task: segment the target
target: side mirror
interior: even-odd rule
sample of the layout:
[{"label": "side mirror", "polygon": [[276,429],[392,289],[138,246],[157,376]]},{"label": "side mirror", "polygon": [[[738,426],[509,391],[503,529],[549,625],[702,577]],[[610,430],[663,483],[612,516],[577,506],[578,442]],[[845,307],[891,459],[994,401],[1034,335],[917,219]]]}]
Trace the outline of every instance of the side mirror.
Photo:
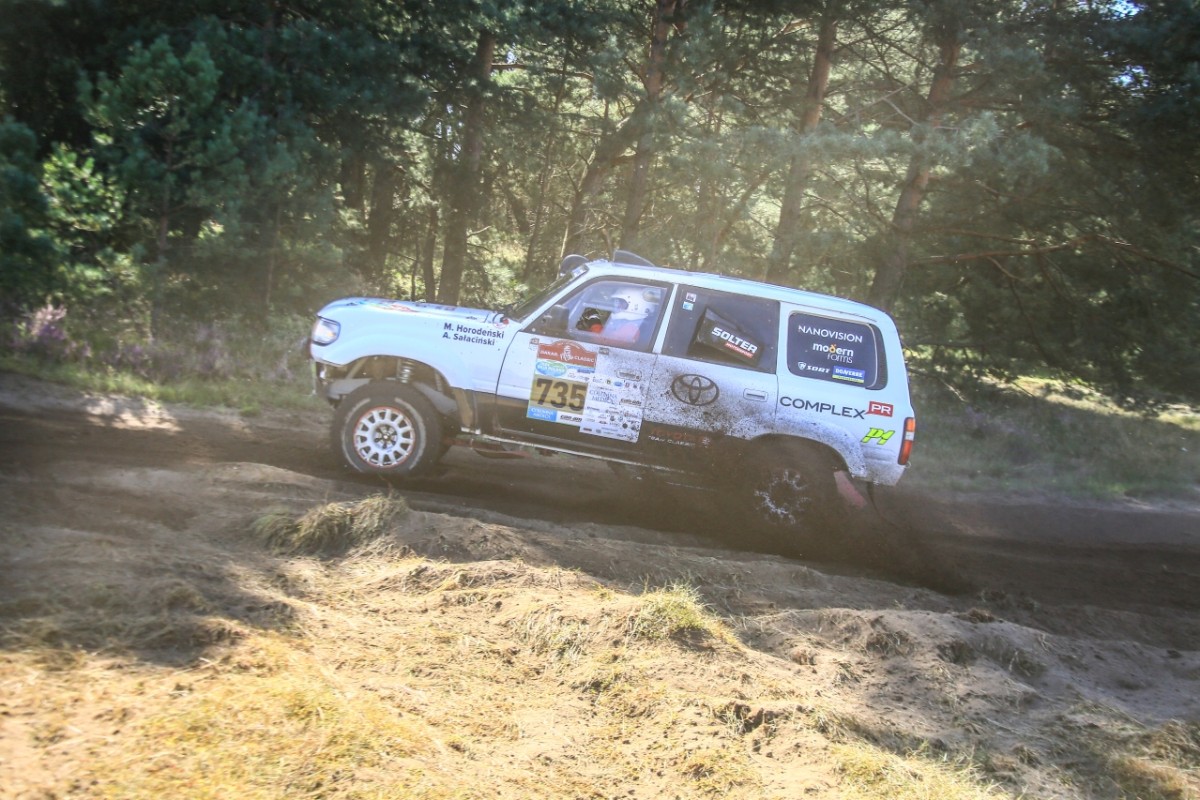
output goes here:
[{"label": "side mirror", "polygon": [[541,316],[536,325],[537,332],[548,333],[566,333],[569,311],[566,305],[554,305]]}]

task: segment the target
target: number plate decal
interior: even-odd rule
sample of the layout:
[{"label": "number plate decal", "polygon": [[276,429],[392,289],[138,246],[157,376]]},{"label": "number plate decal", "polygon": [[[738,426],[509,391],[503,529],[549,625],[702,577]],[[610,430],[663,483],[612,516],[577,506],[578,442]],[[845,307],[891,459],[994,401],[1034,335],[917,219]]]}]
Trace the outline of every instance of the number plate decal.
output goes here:
[{"label": "number plate decal", "polygon": [[578,426],[582,419],[588,386],[586,382],[547,377],[543,375],[535,375],[531,387],[527,416],[531,418]]},{"label": "number plate decal", "polygon": [[642,385],[616,369],[617,363],[610,363],[609,355],[595,352],[575,342],[556,341],[550,344],[539,344],[530,387],[526,418],[572,426],[586,434],[632,442],[639,440],[642,415]]},{"label": "number plate decal", "polygon": [[538,352],[531,383],[527,413],[527,418],[580,427],[587,396],[588,386],[595,373],[597,354],[588,348],[572,342],[558,341],[551,343],[539,343]]}]

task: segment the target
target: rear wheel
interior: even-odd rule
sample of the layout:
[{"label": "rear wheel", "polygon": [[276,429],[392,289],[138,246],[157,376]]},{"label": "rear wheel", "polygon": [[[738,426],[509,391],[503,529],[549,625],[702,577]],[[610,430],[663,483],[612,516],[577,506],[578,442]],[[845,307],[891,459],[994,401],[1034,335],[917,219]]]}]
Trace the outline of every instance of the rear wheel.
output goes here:
[{"label": "rear wheel", "polygon": [[382,381],[369,383],[346,396],[337,408],[331,433],[334,448],[349,466],[359,472],[401,477],[417,476],[427,473],[442,455],[442,427],[440,418],[428,400],[415,388],[406,384]]},{"label": "rear wheel", "polygon": [[818,449],[797,445],[788,447],[778,446],[751,455],[743,491],[745,506],[757,529],[767,536],[772,546],[782,546],[787,550],[811,553],[815,550],[824,551],[838,535],[839,505],[832,463]]}]

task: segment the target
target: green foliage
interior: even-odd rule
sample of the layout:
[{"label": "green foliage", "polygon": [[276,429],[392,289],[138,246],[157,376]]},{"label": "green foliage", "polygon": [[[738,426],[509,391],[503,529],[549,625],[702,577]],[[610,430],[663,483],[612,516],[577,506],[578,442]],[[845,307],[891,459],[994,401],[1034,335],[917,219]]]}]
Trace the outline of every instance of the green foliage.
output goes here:
[{"label": "green foliage", "polygon": [[48,202],[46,229],[57,245],[53,299],[66,304],[135,303],[141,287],[134,257],[135,249],[126,246],[122,236],[125,220],[125,193],[115,181],[99,171],[93,157],[82,155],[56,144],[43,165],[42,191]]},{"label": "green foliage", "polygon": [[187,221],[219,217],[237,219],[240,205],[249,188],[246,158],[262,134],[261,118],[247,101],[227,109],[218,100],[219,71],[204,43],[193,43],[182,56],[177,56],[165,34],[146,47],[136,44],[116,77],[100,76],[94,85],[85,77],[79,86],[86,117],[93,125],[99,152],[129,196],[133,212],[145,223],[146,238],[154,241],[154,259],[146,266],[153,286],[155,310],[161,301],[162,285],[171,280],[169,257],[173,234]]},{"label": "green foliage", "polygon": [[[551,277],[564,248],[599,256],[634,239],[645,256],[669,265],[763,278],[767,273],[792,167],[808,164],[789,262],[771,276],[802,287],[865,299],[882,267],[897,260],[903,275],[892,307],[909,344],[947,381],[1048,370],[1093,383],[1142,404],[1170,395],[1198,396],[1200,366],[1190,345],[1200,320],[1200,144],[1197,4],[1159,1],[1064,4],[943,1],[615,3],[608,0],[410,3],[351,0],[282,6],[233,0],[181,3],[6,0],[6,25],[0,32],[0,107],[14,118],[0,129],[0,291],[24,310],[65,303],[74,319],[108,317],[162,335],[161,320],[276,311],[305,313],[338,294],[385,292],[424,298],[449,286],[460,303],[494,304]],[[836,22],[830,80],[823,97],[809,97],[820,29]],[[486,77],[471,69],[477,44],[491,37],[497,49]],[[928,183],[911,209],[899,202],[918,176]],[[661,48],[650,47],[655,8],[664,9]],[[797,120],[816,103],[821,123],[803,130]],[[952,78],[943,98],[930,96],[937,76]]]},{"label": "green foliage", "polygon": [[46,221],[47,203],[39,188],[41,167],[36,158],[36,136],[27,126],[7,119],[0,123],[0,296],[11,303],[28,304],[38,302],[51,287],[54,259],[54,241],[42,230]]}]

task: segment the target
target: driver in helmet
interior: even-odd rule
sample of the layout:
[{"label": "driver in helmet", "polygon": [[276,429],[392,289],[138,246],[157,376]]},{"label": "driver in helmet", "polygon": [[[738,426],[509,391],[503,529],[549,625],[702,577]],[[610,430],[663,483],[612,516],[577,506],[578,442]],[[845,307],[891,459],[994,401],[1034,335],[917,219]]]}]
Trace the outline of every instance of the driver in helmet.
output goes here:
[{"label": "driver in helmet", "polygon": [[661,290],[654,288],[626,286],[617,290],[611,298],[615,308],[606,321],[601,334],[607,340],[620,343],[635,343],[643,332],[643,327],[657,313]]}]

